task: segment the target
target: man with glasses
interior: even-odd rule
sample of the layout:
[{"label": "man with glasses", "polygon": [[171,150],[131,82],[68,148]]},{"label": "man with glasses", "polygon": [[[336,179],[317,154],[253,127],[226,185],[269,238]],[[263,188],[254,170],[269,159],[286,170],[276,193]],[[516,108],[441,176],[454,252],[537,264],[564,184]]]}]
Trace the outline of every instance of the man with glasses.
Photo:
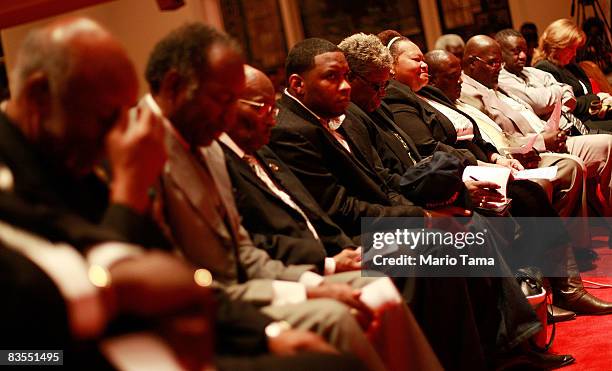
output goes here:
[{"label": "man with glasses", "polygon": [[[481,35],[471,38],[468,42],[463,62],[462,87],[460,101],[476,108],[494,120],[513,146],[533,142],[533,148],[540,152],[554,152],[580,163],[585,173],[584,178],[597,179],[609,199],[610,192],[610,143],[607,135],[581,136],[567,137],[567,133],[559,128],[550,128],[537,115],[531,105],[512,93],[507,91],[499,83],[502,59],[502,49],[495,40],[487,36]],[[563,212],[562,215],[585,216],[584,206],[582,212],[569,214]],[[589,197],[593,200],[599,199],[592,188]],[[610,201],[606,199],[602,203],[606,209]]]},{"label": "man with glasses", "polygon": [[460,101],[471,105],[488,114],[492,119],[498,123],[503,130],[511,139],[511,144],[526,144],[534,134],[538,134],[533,146],[536,150],[541,151],[566,152],[566,133],[560,130],[545,131],[540,120],[527,120],[522,113],[525,109],[525,104],[514,100],[497,85],[503,60],[500,48],[496,41],[487,36],[479,35],[469,39],[463,61],[462,88]]},{"label": "man with glasses", "polygon": [[257,102],[252,100],[244,99],[238,99],[239,102],[250,106],[255,108],[256,111],[259,116],[265,116],[269,115],[271,117],[275,117],[278,113],[278,109],[273,105],[268,104],[261,102]]},{"label": "man with glasses", "polygon": [[246,88],[238,107],[237,122],[219,138],[225,153],[226,163],[234,188],[234,193],[243,224],[257,246],[266,250],[272,258],[281,260],[287,264],[315,264],[322,273],[332,273],[360,269],[361,265],[361,254],[355,250],[353,243],[327,215],[286,165],[267,146],[270,136],[270,130],[276,123],[276,115],[278,110],[274,105],[274,88],[268,77],[262,72],[248,65],[245,66]]}]

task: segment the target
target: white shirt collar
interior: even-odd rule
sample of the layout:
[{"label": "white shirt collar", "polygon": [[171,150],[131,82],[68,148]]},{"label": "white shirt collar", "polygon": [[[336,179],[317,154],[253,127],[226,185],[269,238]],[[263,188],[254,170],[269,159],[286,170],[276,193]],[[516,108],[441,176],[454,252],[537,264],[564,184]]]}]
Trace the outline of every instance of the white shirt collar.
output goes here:
[{"label": "white shirt collar", "polygon": [[315,113],[307,107],[298,99],[289,93],[289,92],[285,87],[284,94],[285,94],[296,102],[310,113],[320,122],[326,122],[329,128],[334,131],[338,129],[342,124],[346,117],[345,113],[339,116],[328,120],[322,118]]},{"label": "white shirt collar", "polygon": [[521,72],[517,75],[509,71],[504,67],[500,72],[500,78],[503,76],[512,78],[522,83],[529,83],[528,79],[529,80],[530,76],[528,72],[525,67],[521,70]]},{"label": "white shirt collar", "polygon": [[228,134],[224,132],[219,136],[218,141],[224,144],[230,149],[240,158],[243,159],[246,153],[231,139],[231,138]]}]

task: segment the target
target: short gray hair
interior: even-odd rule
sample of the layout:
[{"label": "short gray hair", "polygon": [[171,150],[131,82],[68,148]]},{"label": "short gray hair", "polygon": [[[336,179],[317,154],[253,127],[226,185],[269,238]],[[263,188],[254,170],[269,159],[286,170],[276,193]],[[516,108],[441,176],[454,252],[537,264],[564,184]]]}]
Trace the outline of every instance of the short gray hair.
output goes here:
[{"label": "short gray hair", "polygon": [[358,74],[366,74],[374,70],[392,69],[393,59],[388,49],[384,46],[376,35],[362,33],[358,33],[346,38],[338,45],[345,55],[351,70]]},{"label": "short gray hair", "polygon": [[433,50],[444,50],[449,51],[448,49],[449,47],[458,46],[464,47],[465,43],[459,35],[455,34],[446,34],[439,37],[436,41]]},{"label": "short gray hair", "polygon": [[69,48],[62,47],[51,41],[49,36],[44,29],[37,29],[30,32],[22,43],[18,52],[15,65],[11,74],[11,80],[10,85],[11,94],[14,98],[22,91],[25,80],[32,74],[38,71],[43,72],[47,77],[50,86],[48,87],[53,95],[61,96],[65,93],[66,79],[74,59],[69,57]]},{"label": "short gray hair", "polygon": [[24,82],[31,75],[39,71],[45,74],[48,82],[50,91],[52,96],[63,97],[66,92],[67,87],[74,72],[79,66],[83,51],[74,47],[73,42],[80,38],[97,39],[109,37],[109,33],[96,22],[88,18],[76,18],[59,21],[43,28],[33,30],[26,37],[19,48],[15,65],[11,75],[11,95],[16,96],[22,91]]}]

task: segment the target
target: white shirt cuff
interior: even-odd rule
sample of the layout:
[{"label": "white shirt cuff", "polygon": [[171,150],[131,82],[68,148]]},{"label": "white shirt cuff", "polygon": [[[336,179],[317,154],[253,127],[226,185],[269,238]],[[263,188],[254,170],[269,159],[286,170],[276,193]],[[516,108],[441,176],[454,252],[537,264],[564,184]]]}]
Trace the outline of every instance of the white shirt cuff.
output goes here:
[{"label": "white shirt cuff", "polygon": [[291,304],[295,304],[303,302],[307,300],[306,287],[302,284],[297,282],[293,282],[276,280],[272,282],[273,297],[271,305],[276,306]]},{"label": "white shirt cuff", "polygon": [[544,152],[548,150],[546,147],[544,139],[542,135],[540,134],[538,134],[536,139],[533,145],[533,149],[534,148],[539,152]]},{"label": "white shirt cuff", "polygon": [[334,259],[329,257],[326,257],[325,259],[324,270],[324,275],[330,275],[335,273],[336,269],[336,263]]},{"label": "white shirt cuff", "polygon": [[54,244],[29,232],[19,229],[4,223],[0,223],[0,239],[9,247],[21,253],[41,268],[57,286],[66,304],[71,332],[76,339],[84,339],[98,336],[104,329],[108,320],[104,304],[96,287],[90,282],[88,274],[88,264],[80,253],[73,247],[63,243]]},{"label": "white shirt cuff", "polygon": [[90,265],[97,265],[107,269],[117,262],[124,259],[144,254],[144,249],[136,245],[119,242],[107,242],[95,245],[89,249],[86,255]]},{"label": "white shirt cuff", "polygon": [[131,333],[104,340],[100,346],[100,350],[113,365],[118,369],[126,371],[153,370],[174,370],[178,371],[186,369],[181,364],[169,344],[164,340],[155,334],[146,332],[140,333]]},{"label": "white shirt cuff", "polygon": [[298,281],[298,282],[302,284],[307,288],[319,286],[324,280],[324,278],[320,275],[316,273],[309,271],[305,271],[300,277]]}]

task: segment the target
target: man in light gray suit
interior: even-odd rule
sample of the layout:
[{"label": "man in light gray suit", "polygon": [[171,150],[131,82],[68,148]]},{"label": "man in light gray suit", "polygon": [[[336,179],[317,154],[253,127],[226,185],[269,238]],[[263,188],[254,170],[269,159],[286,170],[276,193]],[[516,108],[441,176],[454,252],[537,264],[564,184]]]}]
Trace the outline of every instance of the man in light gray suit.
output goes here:
[{"label": "man in light gray suit", "polygon": [[[200,24],[190,24],[175,30],[158,43],[149,60],[146,77],[152,92],[141,101],[163,118],[167,134],[168,160],[161,180],[157,218],[188,260],[211,271],[215,282],[232,296],[258,304],[266,314],[300,328],[315,331],[326,336],[330,342],[341,350],[354,353],[372,369],[439,369],[440,365],[418,326],[389,279],[361,278],[359,271],[322,277],[314,272],[315,267],[310,265],[286,265],[269,257],[266,252],[255,247],[241,223],[232,194],[232,186],[225,166],[223,150],[214,139],[235,120],[235,105],[244,88],[243,60],[239,47],[226,35]],[[378,321],[373,335],[379,348],[386,351],[379,356],[359,325],[369,326],[373,308],[379,307],[365,298],[366,285],[374,283],[389,291],[384,309],[375,316]]]},{"label": "man in light gray suit", "polygon": [[[553,197],[555,208],[561,216],[586,216],[586,198],[585,185],[587,169],[582,159],[567,152],[569,145],[566,141],[567,137],[563,131],[545,130],[544,124],[535,116],[535,120],[529,120],[522,115],[528,110],[510,97],[498,85],[498,78],[502,62],[500,49],[495,40],[483,35],[479,35],[470,39],[466,45],[466,52],[464,56],[460,102],[474,107],[485,114],[495,122],[509,141],[511,146],[521,146],[533,139],[533,148],[540,153],[541,159],[538,166],[557,166],[559,170],[556,177],[552,180],[555,190]],[[536,124],[541,126],[533,128]]]}]

